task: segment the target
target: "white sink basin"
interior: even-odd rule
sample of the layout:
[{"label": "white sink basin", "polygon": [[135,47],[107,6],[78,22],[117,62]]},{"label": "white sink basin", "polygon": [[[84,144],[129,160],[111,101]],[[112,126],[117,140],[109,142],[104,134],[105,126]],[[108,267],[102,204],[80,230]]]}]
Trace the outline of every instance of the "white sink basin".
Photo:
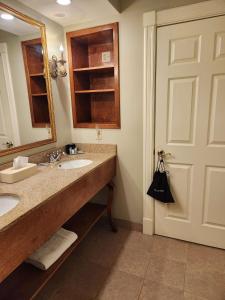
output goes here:
[{"label": "white sink basin", "polygon": [[75,160],[67,161],[60,163],[58,166],[59,169],[74,169],[83,167],[89,165],[94,162],[92,160],[82,159],[78,159],[80,160]]},{"label": "white sink basin", "polygon": [[14,208],[16,207],[20,200],[18,196],[14,195],[0,195],[0,216],[2,216],[10,211]]}]

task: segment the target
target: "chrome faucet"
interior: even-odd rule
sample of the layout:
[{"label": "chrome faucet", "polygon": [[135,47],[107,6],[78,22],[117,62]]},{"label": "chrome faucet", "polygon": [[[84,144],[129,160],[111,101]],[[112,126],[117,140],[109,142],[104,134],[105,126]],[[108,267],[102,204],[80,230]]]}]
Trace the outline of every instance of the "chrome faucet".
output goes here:
[{"label": "chrome faucet", "polygon": [[63,152],[61,151],[63,150],[58,150],[56,151],[55,151],[51,153],[50,153],[47,155],[49,159],[49,163],[53,163],[61,160],[62,156],[66,154]]}]

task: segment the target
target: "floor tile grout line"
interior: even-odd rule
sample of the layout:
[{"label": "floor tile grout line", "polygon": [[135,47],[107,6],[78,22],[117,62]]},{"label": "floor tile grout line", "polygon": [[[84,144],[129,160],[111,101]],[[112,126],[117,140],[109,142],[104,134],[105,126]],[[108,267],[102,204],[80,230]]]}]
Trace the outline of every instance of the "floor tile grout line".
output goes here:
[{"label": "floor tile grout line", "polygon": [[151,256],[152,250],[154,243],[154,238],[152,244],[150,251],[148,251],[150,255],[148,264],[144,275],[141,288],[137,299],[138,300],[140,299],[141,293],[143,289],[144,285],[144,283],[146,280],[146,278],[147,272],[151,262]]},{"label": "floor tile grout line", "polygon": [[[102,284],[102,285],[99,289],[99,290],[96,295],[93,299],[93,300],[97,300],[99,295],[100,295],[101,291],[101,287],[102,288],[104,284]],[[110,267],[106,275],[107,278],[105,282],[103,283],[106,283],[110,274],[111,270],[111,267]],[[100,265],[99,263],[98,265]]]},{"label": "floor tile grout line", "polygon": [[144,284],[145,278],[142,278],[142,285],[141,285],[139,293],[137,299],[138,300],[140,299],[141,294]]},{"label": "floor tile grout line", "polygon": [[[112,272],[114,268],[113,267],[114,264],[113,263],[110,267],[109,265],[109,269],[106,276],[107,276],[107,278],[105,282],[107,282],[109,276],[111,272],[111,270]],[[101,291],[101,289],[103,285],[102,285],[100,289],[99,287],[99,290],[96,295],[94,299],[93,297],[93,300],[97,300],[99,295],[100,295]],[[122,242],[119,248],[118,247],[118,252],[120,252],[123,247],[123,246]],[[96,262],[96,264],[101,266],[102,265]]]},{"label": "floor tile grout line", "polygon": [[187,254],[185,267],[184,282],[184,295],[186,291],[186,289],[185,291],[186,281],[187,270],[188,264],[188,258],[190,246],[190,244],[188,244],[187,247]]},{"label": "floor tile grout line", "polygon": [[184,279],[183,293],[185,297],[185,294],[186,290],[185,292],[186,279],[187,265],[187,261],[185,265]]}]

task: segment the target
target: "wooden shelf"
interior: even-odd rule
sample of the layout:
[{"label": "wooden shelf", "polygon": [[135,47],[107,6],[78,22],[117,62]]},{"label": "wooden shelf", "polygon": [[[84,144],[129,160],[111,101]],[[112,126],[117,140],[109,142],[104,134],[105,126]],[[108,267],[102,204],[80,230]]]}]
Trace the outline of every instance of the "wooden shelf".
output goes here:
[{"label": "wooden shelf", "polygon": [[83,68],[79,68],[72,70],[75,72],[85,72],[89,71],[91,72],[102,71],[114,69],[114,65],[106,65],[102,66],[90,67]]},{"label": "wooden shelf", "polygon": [[98,89],[94,90],[87,90],[75,91],[76,94],[83,94],[98,93],[106,93],[113,92],[116,90],[112,89]]},{"label": "wooden shelf", "polygon": [[43,73],[35,73],[33,74],[29,74],[30,77],[38,77],[46,75]]},{"label": "wooden shelf", "polygon": [[37,94],[32,94],[33,97],[42,96],[47,96],[47,93],[35,93]]},{"label": "wooden shelf", "polygon": [[[70,81],[73,123],[74,127],[85,128],[94,128],[97,123],[100,128],[120,128],[120,109],[119,74],[119,58],[118,35],[118,23],[113,23],[92,28],[84,29],[77,31],[67,32],[68,54],[70,70]],[[106,52],[108,60],[103,60]]]},{"label": "wooden shelf", "polygon": [[59,260],[46,271],[39,270],[32,266],[28,264],[24,263],[15,270],[6,280],[1,283],[0,288],[0,296],[1,300],[18,299],[24,300],[33,299],[48,281],[54,274],[63,263],[66,259],[83,239],[93,226],[100,218],[106,211],[106,206],[98,204],[88,203],[69,220],[63,227],[69,230],[76,232],[78,236],[78,240],[61,256]]},{"label": "wooden shelf", "polygon": [[[97,128],[95,127],[100,125],[98,123],[88,122],[89,123],[85,122],[80,122],[78,123],[77,124],[77,128]],[[115,123],[105,122],[101,122],[100,124],[102,129],[117,129],[118,127]]]}]

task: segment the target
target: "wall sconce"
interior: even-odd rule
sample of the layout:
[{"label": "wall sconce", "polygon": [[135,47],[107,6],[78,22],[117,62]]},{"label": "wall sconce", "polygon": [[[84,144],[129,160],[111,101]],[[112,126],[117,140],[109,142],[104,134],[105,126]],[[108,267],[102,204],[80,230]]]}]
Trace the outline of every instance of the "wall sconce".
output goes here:
[{"label": "wall sconce", "polygon": [[65,61],[63,57],[64,49],[62,45],[63,44],[61,44],[59,49],[61,53],[61,59],[58,60],[57,56],[55,55],[53,55],[51,60],[49,62],[50,73],[51,77],[55,79],[59,76],[62,77],[66,77],[67,75],[66,69],[65,66],[66,61]]}]

